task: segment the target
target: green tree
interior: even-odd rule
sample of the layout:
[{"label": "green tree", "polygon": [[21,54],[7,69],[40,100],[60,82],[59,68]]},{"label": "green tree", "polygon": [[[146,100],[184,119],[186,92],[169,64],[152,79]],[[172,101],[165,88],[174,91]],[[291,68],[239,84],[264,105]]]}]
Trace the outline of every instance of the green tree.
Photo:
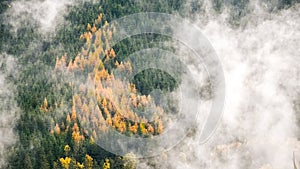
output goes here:
[{"label": "green tree", "polygon": [[24,159],[23,163],[24,161],[24,163],[23,167],[27,169],[33,169],[33,166],[29,155],[26,153]]},{"label": "green tree", "polygon": [[50,169],[50,167],[49,163],[47,159],[47,157],[43,149],[38,153],[39,158],[38,156],[37,160],[38,158],[37,164],[38,162],[38,168],[45,169]]}]

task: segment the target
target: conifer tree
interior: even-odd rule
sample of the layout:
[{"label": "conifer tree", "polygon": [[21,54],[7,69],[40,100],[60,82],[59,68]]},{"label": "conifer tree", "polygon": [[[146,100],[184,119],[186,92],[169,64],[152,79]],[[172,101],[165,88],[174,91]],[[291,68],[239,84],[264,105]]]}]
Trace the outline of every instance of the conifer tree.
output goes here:
[{"label": "conifer tree", "polygon": [[23,164],[24,168],[29,169],[33,169],[33,167],[30,157],[28,153],[26,153],[24,159],[23,163],[24,161],[24,166]]}]

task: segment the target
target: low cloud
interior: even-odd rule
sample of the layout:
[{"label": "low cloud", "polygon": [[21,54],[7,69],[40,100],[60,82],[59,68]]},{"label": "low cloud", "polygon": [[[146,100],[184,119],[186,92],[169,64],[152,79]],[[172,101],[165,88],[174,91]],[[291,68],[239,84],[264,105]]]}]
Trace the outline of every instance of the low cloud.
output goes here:
[{"label": "low cloud", "polygon": [[[139,168],[192,168],[224,168],[228,169],[247,168],[258,168],[262,169],[269,168],[293,168],[293,151],[296,155],[296,161],[300,161],[299,156],[300,151],[299,128],[297,121],[299,114],[296,110],[295,102],[299,103],[300,66],[299,53],[300,39],[299,22],[300,6],[295,5],[291,8],[272,13],[258,3],[252,2],[247,7],[248,13],[240,19],[241,26],[233,26],[227,22],[231,19],[231,9],[224,7],[222,14],[217,14],[211,9],[212,5],[208,5],[207,8],[203,7],[205,15],[200,14],[194,17],[192,22],[200,27],[203,33],[211,43],[219,57],[224,69],[226,84],[226,97],[223,118],[219,127],[211,139],[202,146],[197,138],[201,133],[200,127],[197,131],[195,137],[187,138],[173,149],[153,159],[140,160]],[[178,33],[185,34],[181,29]]]},{"label": "low cloud", "polygon": [[8,78],[12,78],[17,75],[17,67],[14,59],[12,56],[5,54],[1,54],[0,63],[0,100],[0,139],[0,168],[6,164],[6,159],[9,154],[9,147],[13,146],[17,141],[17,136],[14,130],[15,125],[18,118],[18,114],[19,110],[15,99],[16,93],[15,89],[11,81],[8,80]]},{"label": "low cloud", "polygon": [[32,23],[37,24],[39,29],[41,33],[47,33],[55,31],[55,28],[64,21],[63,17],[68,11],[68,7],[76,4],[75,0],[59,1],[61,0],[31,0],[29,1],[22,0],[18,1],[14,1],[10,4],[10,8],[5,13],[6,20],[9,24],[13,25],[14,31],[23,26],[24,22],[29,21]]}]

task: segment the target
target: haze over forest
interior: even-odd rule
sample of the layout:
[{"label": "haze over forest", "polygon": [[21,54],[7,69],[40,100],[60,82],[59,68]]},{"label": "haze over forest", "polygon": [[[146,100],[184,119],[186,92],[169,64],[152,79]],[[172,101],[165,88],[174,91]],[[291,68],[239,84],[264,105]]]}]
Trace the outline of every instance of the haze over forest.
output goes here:
[{"label": "haze over forest", "polygon": [[[41,169],[118,168],[131,169],[136,168],[220,169],[275,169],[300,168],[300,57],[300,0],[160,0],[156,1],[134,0],[0,0],[0,165],[4,169]],[[146,12],[152,12],[149,16],[166,16],[182,18],[174,22],[157,17],[158,23],[150,23],[144,18],[119,20],[131,16],[142,16]],[[121,21],[130,29],[141,30],[151,27],[151,31],[165,30],[171,36],[150,32],[129,36],[131,32],[122,32]],[[215,117],[216,125],[204,127],[210,114],[216,107],[220,108]],[[210,137],[204,143],[201,136],[207,131]],[[224,82],[215,76],[215,72],[221,72]],[[192,50],[195,45],[210,48]],[[195,51],[202,51],[203,57],[196,56]],[[214,56],[216,60],[210,62],[210,56]],[[169,24],[180,25],[169,28]],[[173,39],[180,36],[185,39]],[[171,15],[157,15],[163,13]]]}]

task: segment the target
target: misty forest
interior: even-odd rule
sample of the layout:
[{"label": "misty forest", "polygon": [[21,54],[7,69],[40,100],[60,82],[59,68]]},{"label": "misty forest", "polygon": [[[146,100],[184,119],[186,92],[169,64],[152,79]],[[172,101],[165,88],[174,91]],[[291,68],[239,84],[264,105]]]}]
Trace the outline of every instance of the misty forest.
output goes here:
[{"label": "misty forest", "polygon": [[[0,168],[7,169],[124,169],[146,168],[165,169],[169,168],[188,169],[289,169],[300,169],[300,0],[130,0],[0,0],[0,164]],[[115,44],[115,35],[122,31],[112,23],[116,19],[141,12],[153,12],[166,13],[186,19],[191,25],[184,25],[184,30],[169,30],[174,34],[186,35],[192,25],[197,26],[210,43],[221,63],[225,79],[225,99],[221,117],[216,128],[210,138],[204,143],[200,143],[199,139],[202,132],[200,125],[191,127],[184,138],[170,148],[159,147],[160,143],[144,144],[138,149],[141,154],[131,151],[136,145],[124,146],[121,141],[112,140],[113,133],[131,138],[154,140],[173,128],[180,130],[191,124],[172,125],[181,120],[178,91],[200,95],[199,108],[190,108],[202,112],[207,112],[213,104],[213,99],[218,93],[213,92],[213,82],[203,77],[203,73],[188,50],[171,37],[155,33],[144,33],[124,38]],[[131,55],[141,50],[161,48],[165,51],[176,53],[188,63],[186,68],[175,68],[175,73],[171,75],[161,69],[149,68],[136,73],[134,67],[143,65],[139,59],[132,59]],[[147,62],[165,62],[171,65],[178,66],[176,59],[162,60],[146,54]],[[195,87],[193,83],[183,83],[184,74],[188,69],[200,85]],[[152,24],[153,29],[163,29],[166,23]],[[193,118],[193,112],[183,112],[186,118]],[[112,146],[124,153],[117,153],[106,148]],[[170,144],[174,142],[173,136],[162,141]],[[205,121],[207,113],[200,114],[200,120]],[[181,101],[188,107],[193,101]],[[155,155],[146,156],[148,152],[160,152]]]}]

